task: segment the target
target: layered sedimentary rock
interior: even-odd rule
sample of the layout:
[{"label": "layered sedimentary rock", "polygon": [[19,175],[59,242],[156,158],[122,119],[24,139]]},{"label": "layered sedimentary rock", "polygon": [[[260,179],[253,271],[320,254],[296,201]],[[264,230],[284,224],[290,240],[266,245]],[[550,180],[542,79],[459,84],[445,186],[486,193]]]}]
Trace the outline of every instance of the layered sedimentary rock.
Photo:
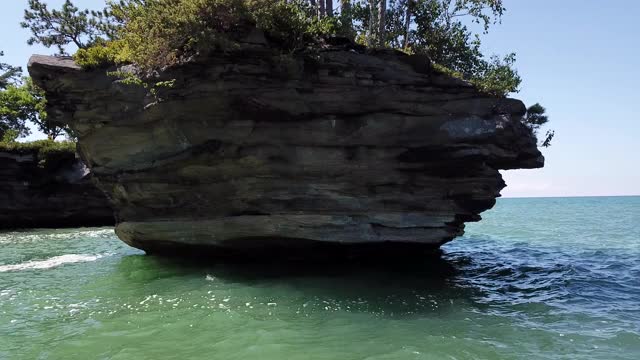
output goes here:
[{"label": "layered sedimentary rock", "polygon": [[29,152],[21,151],[0,151],[0,229],[47,227],[52,228],[90,226],[106,226],[114,224],[113,212],[106,196],[94,186],[89,177],[89,172],[85,165],[71,153],[57,157],[55,162],[41,163],[38,159],[37,150]]},{"label": "layered sedimentary rock", "polygon": [[533,168],[544,166],[533,135],[520,121],[526,107],[519,101],[482,94],[467,83],[432,70],[426,58],[388,51],[375,52],[343,47],[328,47],[284,55],[262,43],[248,44],[165,70],[156,81],[174,80],[173,86],[152,92],[107,75],[105,69],[81,70],[71,59],[33,56],[28,67],[35,82],[46,90],[50,113],[78,133],[79,151],[96,178],[98,186],[111,197],[116,211],[116,234],[130,245],[150,251],[170,251],[187,248],[272,248],[293,249],[320,244],[418,243],[436,247],[463,233],[464,222],[480,220],[479,213],[492,207],[504,184],[498,169]]}]

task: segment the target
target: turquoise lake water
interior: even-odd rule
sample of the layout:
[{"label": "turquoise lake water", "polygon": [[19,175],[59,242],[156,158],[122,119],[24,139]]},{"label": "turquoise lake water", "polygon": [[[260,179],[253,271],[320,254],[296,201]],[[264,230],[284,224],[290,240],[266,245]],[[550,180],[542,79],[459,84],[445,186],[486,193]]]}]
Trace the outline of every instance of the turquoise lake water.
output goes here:
[{"label": "turquoise lake water", "polygon": [[0,233],[0,359],[428,359],[640,359],[640,197],[587,198],[501,199],[494,209],[483,214],[484,220],[468,226],[466,235],[444,246],[442,255],[400,268],[385,269],[383,259],[378,266],[319,265],[300,268],[272,265],[201,264],[151,257],[118,241],[111,229],[38,230]]}]

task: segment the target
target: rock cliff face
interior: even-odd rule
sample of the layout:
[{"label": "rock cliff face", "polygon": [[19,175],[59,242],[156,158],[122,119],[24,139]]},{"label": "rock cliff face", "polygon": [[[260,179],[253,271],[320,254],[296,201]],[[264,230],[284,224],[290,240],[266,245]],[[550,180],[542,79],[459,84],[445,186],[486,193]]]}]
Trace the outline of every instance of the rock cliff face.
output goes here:
[{"label": "rock cliff face", "polygon": [[89,178],[86,166],[71,153],[66,157],[59,157],[54,164],[50,163],[44,168],[38,161],[37,152],[29,153],[0,150],[0,229],[48,227],[52,228],[90,226],[106,226],[114,224],[113,211],[105,195],[93,185]]},{"label": "rock cliff face", "polygon": [[519,122],[526,108],[519,100],[497,98],[481,93],[464,82],[430,70],[428,59],[391,52],[363,52],[335,46],[283,57],[263,44],[246,44],[237,49],[166,70],[157,81],[175,79],[174,86],[154,94],[106,75],[106,69],[83,71],[69,59],[33,56],[28,69],[35,82],[46,90],[51,113],[79,134],[79,151],[97,180],[97,185],[111,197],[116,210],[116,234],[128,244],[148,251],[167,252],[188,249],[233,249],[278,248],[285,252],[325,244],[419,243],[435,248],[463,233],[464,222],[480,220],[479,213],[492,207],[504,184],[498,169],[541,168],[544,160],[530,131]]}]

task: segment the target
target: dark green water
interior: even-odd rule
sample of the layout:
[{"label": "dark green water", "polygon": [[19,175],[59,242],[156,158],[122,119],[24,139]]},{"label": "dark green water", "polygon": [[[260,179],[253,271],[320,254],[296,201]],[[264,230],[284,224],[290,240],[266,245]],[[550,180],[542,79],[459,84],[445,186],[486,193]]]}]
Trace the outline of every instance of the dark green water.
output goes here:
[{"label": "dark green water", "polygon": [[118,241],[110,229],[39,230],[0,234],[0,359],[501,359],[640,359],[640,198],[502,199],[494,209],[484,214],[485,221],[468,226],[467,235],[445,246],[441,258],[425,258],[423,262],[385,270],[384,258],[378,265],[330,265],[301,267],[218,264],[198,265],[146,256]]}]

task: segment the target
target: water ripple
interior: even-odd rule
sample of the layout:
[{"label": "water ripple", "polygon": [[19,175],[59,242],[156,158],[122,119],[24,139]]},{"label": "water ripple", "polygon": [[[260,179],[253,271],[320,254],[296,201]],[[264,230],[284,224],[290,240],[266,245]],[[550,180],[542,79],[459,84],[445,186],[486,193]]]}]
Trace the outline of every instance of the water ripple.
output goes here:
[{"label": "water ripple", "polygon": [[468,235],[446,245],[441,256],[392,268],[389,264],[329,263],[322,266],[304,266],[219,263],[197,264],[187,260],[174,260],[145,256],[117,240],[110,229],[17,232],[1,234],[0,270],[0,324],[0,358],[92,358],[119,359],[179,357],[193,359],[221,358],[228,359],[605,359],[640,359],[640,226],[640,198],[625,199],[501,200],[482,222],[468,226]]}]

